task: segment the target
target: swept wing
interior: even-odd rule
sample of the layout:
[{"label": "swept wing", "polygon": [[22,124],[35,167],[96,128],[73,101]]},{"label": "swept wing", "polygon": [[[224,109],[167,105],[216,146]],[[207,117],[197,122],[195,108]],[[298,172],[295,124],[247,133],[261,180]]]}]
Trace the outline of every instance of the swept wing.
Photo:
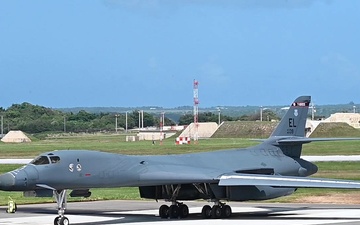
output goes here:
[{"label": "swept wing", "polygon": [[284,187],[290,187],[295,188],[299,187],[306,188],[330,188],[353,189],[360,189],[360,182],[353,181],[347,180],[329,179],[321,178],[299,177],[291,176],[269,175],[249,174],[229,174],[220,176],[219,186],[238,186],[259,185],[263,186]]}]

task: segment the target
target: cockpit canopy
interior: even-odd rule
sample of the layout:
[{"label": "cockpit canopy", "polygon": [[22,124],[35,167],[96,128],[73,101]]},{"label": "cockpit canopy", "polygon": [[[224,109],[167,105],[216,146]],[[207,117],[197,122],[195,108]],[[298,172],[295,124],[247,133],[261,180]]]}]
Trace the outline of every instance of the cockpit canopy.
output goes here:
[{"label": "cockpit canopy", "polygon": [[58,156],[56,156],[52,153],[47,154],[49,155],[41,155],[37,157],[29,163],[35,165],[41,165],[52,164],[59,163],[60,161],[60,157]]}]

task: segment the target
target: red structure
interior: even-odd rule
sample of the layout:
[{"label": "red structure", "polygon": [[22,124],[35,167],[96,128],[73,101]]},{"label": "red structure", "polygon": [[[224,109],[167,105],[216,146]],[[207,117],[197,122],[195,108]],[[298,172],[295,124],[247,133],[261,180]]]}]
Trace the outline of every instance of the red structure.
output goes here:
[{"label": "red structure", "polygon": [[164,129],[165,121],[165,115],[164,117],[165,112],[162,112],[160,118],[160,144],[161,146],[164,138],[164,131],[163,133]]},{"label": "red structure", "polygon": [[199,102],[198,93],[198,85],[199,85],[198,81],[194,79],[193,87],[194,101],[194,133],[193,140],[194,138],[194,143],[197,144],[198,140],[198,125],[199,127],[198,120],[198,106]]}]

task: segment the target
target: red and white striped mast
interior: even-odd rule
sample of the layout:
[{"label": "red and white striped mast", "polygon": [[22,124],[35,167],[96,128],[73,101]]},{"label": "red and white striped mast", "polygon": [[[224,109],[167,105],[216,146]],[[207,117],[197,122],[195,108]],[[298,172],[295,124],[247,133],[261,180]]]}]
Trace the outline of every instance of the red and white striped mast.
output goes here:
[{"label": "red and white striped mast", "polygon": [[162,145],[164,137],[164,131],[165,119],[165,115],[164,117],[165,112],[162,112],[160,118],[160,145]]},{"label": "red and white striped mast", "polygon": [[198,106],[199,102],[198,93],[198,85],[199,85],[198,81],[194,79],[193,85],[194,103],[194,122],[194,134],[193,138],[196,145],[198,142],[198,125],[199,127],[198,120]]}]

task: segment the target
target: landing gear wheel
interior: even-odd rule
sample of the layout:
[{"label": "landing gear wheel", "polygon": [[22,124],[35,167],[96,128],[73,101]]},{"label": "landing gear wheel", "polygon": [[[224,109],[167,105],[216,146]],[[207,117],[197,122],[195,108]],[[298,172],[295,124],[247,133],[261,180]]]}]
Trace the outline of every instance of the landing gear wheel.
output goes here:
[{"label": "landing gear wheel", "polygon": [[180,204],[179,207],[179,216],[180,218],[184,218],[188,217],[189,213],[189,209],[187,205],[183,204]]},{"label": "landing gear wheel", "polygon": [[202,209],[202,217],[203,219],[207,219],[211,218],[212,213],[212,209],[211,206],[207,205],[205,205]]},{"label": "landing gear wheel", "polygon": [[163,218],[164,219],[169,217],[169,207],[166,205],[161,205],[161,207],[159,209],[159,214],[160,218]]},{"label": "landing gear wheel", "polygon": [[171,205],[169,209],[169,217],[172,218],[178,218],[179,216],[179,207],[176,205]]},{"label": "landing gear wheel", "polygon": [[217,219],[221,218],[222,212],[221,207],[218,205],[214,205],[211,211],[211,214],[212,218]]},{"label": "landing gear wheel", "polygon": [[54,221],[54,225],[59,225],[59,221],[61,217],[59,216],[55,218]]},{"label": "landing gear wheel", "polygon": [[224,205],[221,210],[222,212],[222,218],[227,218],[231,217],[232,211],[231,207],[228,205]]},{"label": "landing gear wheel", "polygon": [[66,217],[61,217],[59,221],[59,225],[69,225],[70,224],[68,218]]}]

